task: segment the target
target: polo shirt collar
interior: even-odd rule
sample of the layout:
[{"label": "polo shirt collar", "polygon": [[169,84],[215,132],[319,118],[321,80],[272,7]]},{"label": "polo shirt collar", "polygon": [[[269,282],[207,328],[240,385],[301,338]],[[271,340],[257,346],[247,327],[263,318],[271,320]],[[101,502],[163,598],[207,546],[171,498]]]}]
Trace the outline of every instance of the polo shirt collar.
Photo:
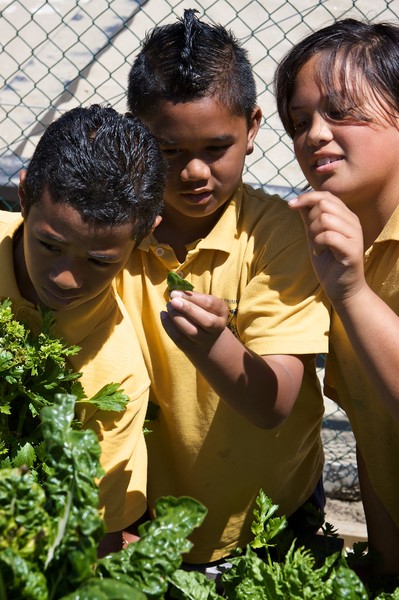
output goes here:
[{"label": "polo shirt collar", "polygon": [[16,280],[14,267],[13,250],[13,240],[16,233],[23,223],[23,218],[21,216],[10,223],[0,243],[1,247],[2,266],[1,293],[1,298],[8,297],[14,299],[22,299]]},{"label": "polo shirt collar", "polygon": [[242,204],[243,192],[243,186],[241,181],[240,184],[231,197],[229,201],[226,202],[226,208],[217,222],[209,234],[198,243],[199,248],[214,250],[218,250],[230,253],[231,249],[237,229],[237,225]]},{"label": "polo shirt collar", "polygon": [[399,241],[399,204],[394,211],[383,229],[377,238],[375,243],[387,241],[392,240]]}]

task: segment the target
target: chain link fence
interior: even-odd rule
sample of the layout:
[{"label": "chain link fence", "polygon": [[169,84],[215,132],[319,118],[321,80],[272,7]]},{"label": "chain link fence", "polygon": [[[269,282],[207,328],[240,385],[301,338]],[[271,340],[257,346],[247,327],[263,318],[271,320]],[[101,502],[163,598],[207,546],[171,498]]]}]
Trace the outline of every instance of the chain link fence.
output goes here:
[{"label": "chain link fence", "polygon": [[[25,166],[46,126],[62,113],[80,104],[108,103],[121,112],[126,110],[126,94],[128,71],[146,31],[157,25],[173,21],[182,16],[185,8],[197,8],[200,18],[229,27],[248,50],[256,78],[259,102],[264,114],[254,153],[248,159],[243,179],[288,197],[305,184],[304,179],[294,159],[291,142],[284,132],[276,112],[272,83],[276,65],[293,44],[312,31],[341,18],[350,17],[383,21],[396,21],[399,15],[399,0],[304,0],[293,2],[286,0],[52,0],[0,0],[1,83],[0,94],[0,209],[18,210],[17,190],[19,170]],[[326,401],[326,416],[323,429],[323,438],[326,449],[326,485],[328,494],[334,497],[358,498],[358,490],[353,437],[344,414]]]}]

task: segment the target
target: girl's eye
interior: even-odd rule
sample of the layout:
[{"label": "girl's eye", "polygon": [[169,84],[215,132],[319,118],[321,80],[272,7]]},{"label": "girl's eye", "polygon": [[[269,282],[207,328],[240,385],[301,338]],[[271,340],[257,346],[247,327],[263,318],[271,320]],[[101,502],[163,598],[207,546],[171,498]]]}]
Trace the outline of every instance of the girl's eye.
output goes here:
[{"label": "girl's eye", "polygon": [[304,129],[307,126],[308,122],[309,121],[304,119],[297,122],[294,122],[293,125],[294,132],[297,133]]},{"label": "girl's eye", "polygon": [[325,112],[326,117],[333,121],[339,121],[358,120],[359,116],[359,109],[354,106],[341,104],[339,103],[335,104],[330,98],[330,101],[326,103]]},{"label": "girl's eye", "polygon": [[350,113],[341,109],[336,109],[332,108],[327,111],[327,112],[326,116],[330,119],[334,121],[342,121],[350,117]]}]

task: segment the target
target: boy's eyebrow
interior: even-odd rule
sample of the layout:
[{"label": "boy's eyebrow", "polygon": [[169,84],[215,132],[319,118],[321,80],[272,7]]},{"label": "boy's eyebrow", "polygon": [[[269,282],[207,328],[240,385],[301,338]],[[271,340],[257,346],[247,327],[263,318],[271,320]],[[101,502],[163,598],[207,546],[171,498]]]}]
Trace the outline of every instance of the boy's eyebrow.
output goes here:
[{"label": "boy's eyebrow", "polygon": [[64,244],[65,242],[64,238],[55,233],[51,233],[47,231],[38,230],[38,234],[41,237],[50,241],[54,241],[60,243],[60,244]]},{"label": "boy's eyebrow", "polygon": [[[226,143],[235,142],[236,136],[229,134],[222,134],[205,139],[204,141],[209,144],[212,143]],[[157,140],[159,144],[165,145],[178,146],[181,144],[181,141],[174,140],[173,138],[165,138],[161,136],[157,136]]]},{"label": "boy's eyebrow", "polygon": [[[121,256],[121,252],[115,253],[109,253],[102,251],[92,251],[87,253],[89,257],[98,260],[118,261]],[[44,232],[40,232],[40,237],[45,240],[53,241],[63,245],[68,244],[63,238],[58,235],[54,233]]]},{"label": "boy's eyebrow", "polygon": [[237,137],[231,134],[223,134],[210,138],[209,139],[210,142],[222,142],[226,143],[227,142],[231,142],[235,140],[236,138]]},{"label": "boy's eyebrow", "polygon": [[118,252],[117,254],[109,254],[102,252],[98,252],[92,251],[94,252],[88,252],[88,256],[91,258],[98,260],[118,261],[122,255]]}]

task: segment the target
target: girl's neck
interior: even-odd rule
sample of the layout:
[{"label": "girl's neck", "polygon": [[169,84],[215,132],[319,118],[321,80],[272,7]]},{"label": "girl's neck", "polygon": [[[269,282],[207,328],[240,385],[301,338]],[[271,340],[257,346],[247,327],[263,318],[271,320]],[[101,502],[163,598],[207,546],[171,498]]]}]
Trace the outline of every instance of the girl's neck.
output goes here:
[{"label": "girl's neck", "polygon": [[388,202],[384,199],[378,199],[370,206],[360,204],[354,212],[358,217],[362,226],[364,243],[364,250],[367,250],[371,246],[381,233],[397,206],[397,202]]}]

